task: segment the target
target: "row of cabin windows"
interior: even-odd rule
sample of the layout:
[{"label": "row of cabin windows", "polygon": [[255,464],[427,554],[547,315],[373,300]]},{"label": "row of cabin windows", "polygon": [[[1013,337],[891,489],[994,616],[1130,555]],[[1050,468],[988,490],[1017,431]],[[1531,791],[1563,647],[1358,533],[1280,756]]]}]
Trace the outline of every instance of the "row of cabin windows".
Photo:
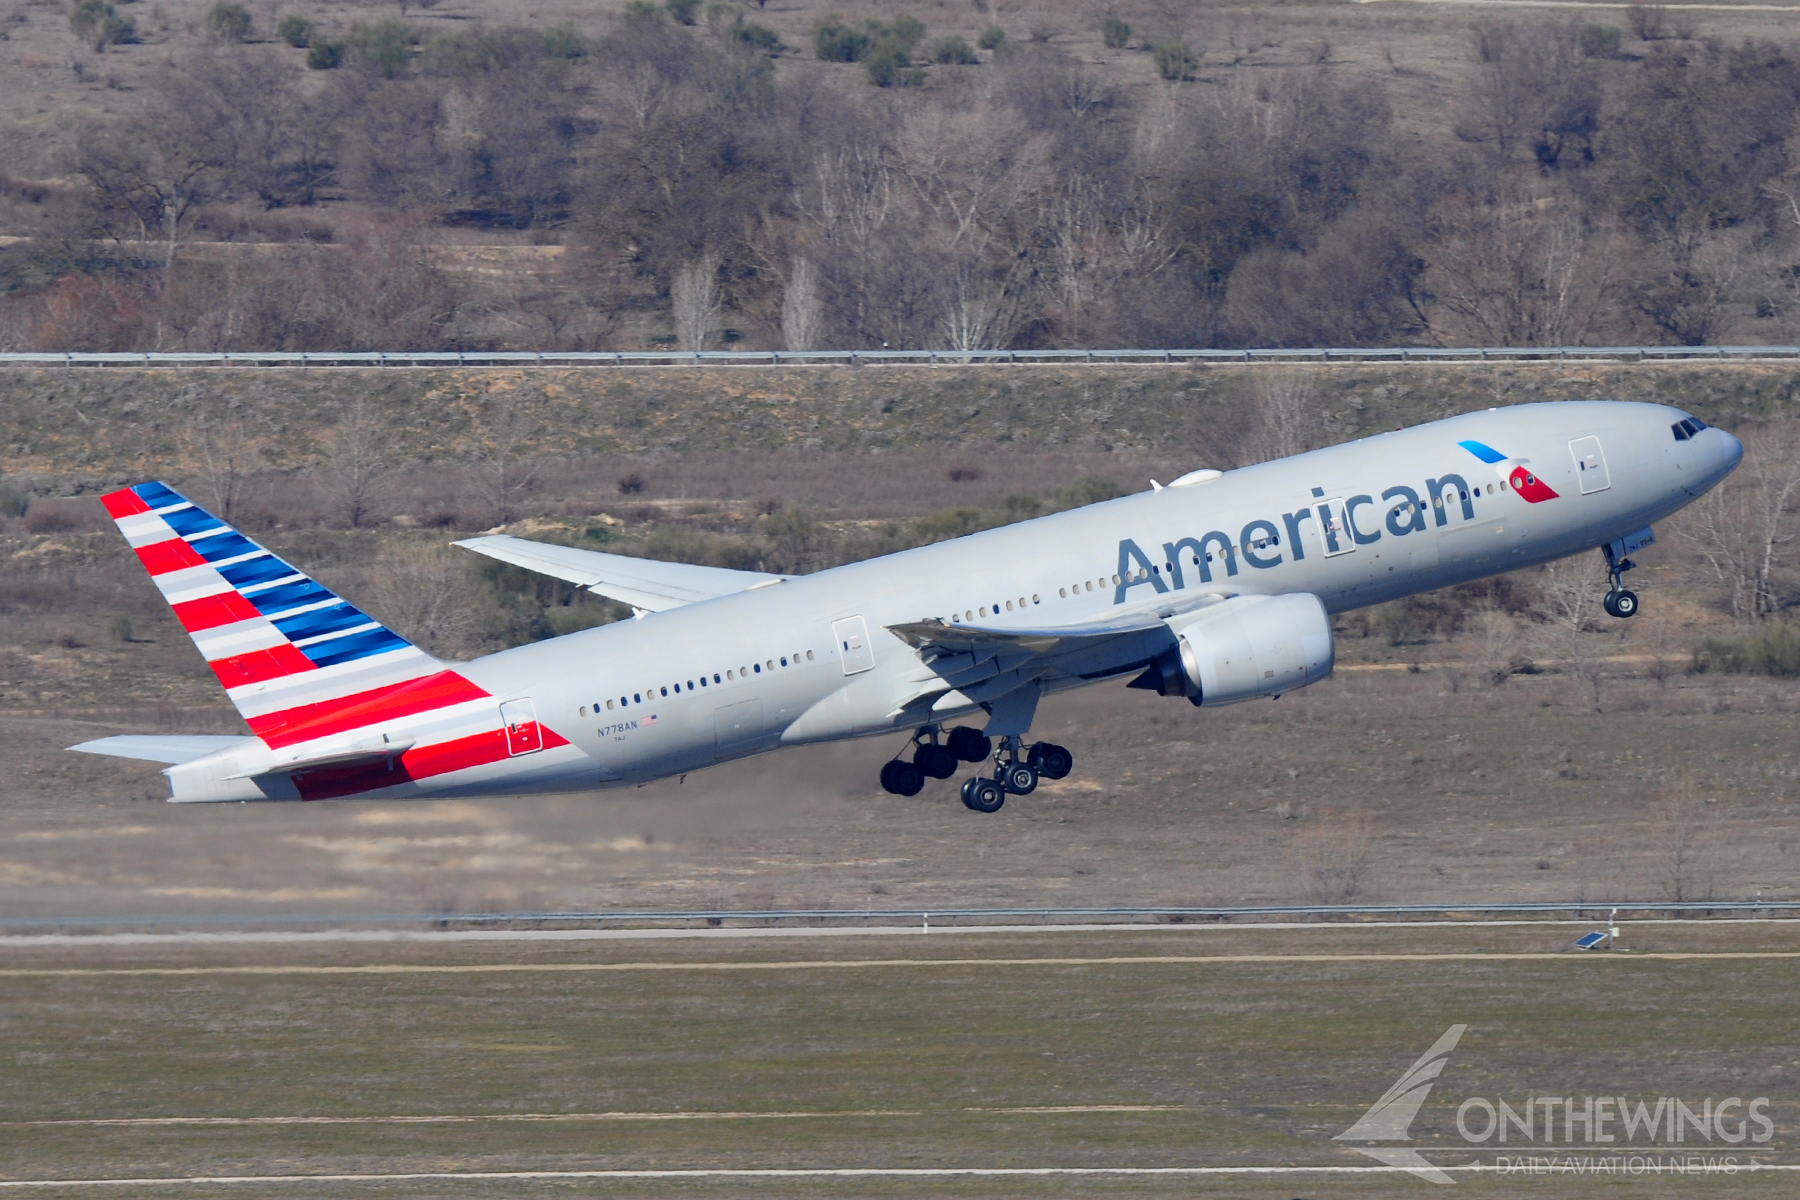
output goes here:
[{"label": "row of cabin windows", "polygon": [[[686,687],[689,692],[741,678],[749,678],[753,675],[776,670],[778,665],[783,668],[815,659],[814,651],[807,650],[749,666],[726,670],[723,674],[714,671],[709,678],[704,672],[696,679],[686,680]],[[616,701],[610,698],[602,702],[596,701],[593,705],[593,712],[608,711],[651,702],[658,698],[682,694],[683,683],[678,681],[670,685],[662,685],[621,697]]]}]

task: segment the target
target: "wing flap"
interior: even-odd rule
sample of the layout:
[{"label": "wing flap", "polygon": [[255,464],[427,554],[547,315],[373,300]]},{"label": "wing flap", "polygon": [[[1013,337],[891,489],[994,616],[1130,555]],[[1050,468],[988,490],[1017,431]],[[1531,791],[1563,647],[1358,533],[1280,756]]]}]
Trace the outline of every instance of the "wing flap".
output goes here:
[{"label": "wing flap", "polygon": [[550,544],[504,535],[492,535],[455,542],[459,546],[518,567],[574,583],[595,593],[642,610],[656,612],[782,582],[789,576],[630,557]]}]

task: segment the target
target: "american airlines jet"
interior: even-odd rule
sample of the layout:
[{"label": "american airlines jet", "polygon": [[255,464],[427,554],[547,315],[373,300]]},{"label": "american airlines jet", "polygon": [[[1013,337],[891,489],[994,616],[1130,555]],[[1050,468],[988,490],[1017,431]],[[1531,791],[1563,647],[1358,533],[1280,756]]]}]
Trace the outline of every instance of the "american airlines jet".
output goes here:
[{"label": "american airlines jet", "polygon": [[802,743],[908,733],[908,751],[881,767],[883,788],[905,796],[957,773],[960,762],[991,762],[961,784],[963,803],[985,814],[1072,770],[1068,749],[1026,739],[1043,695],[1116,679],[1203,707],[1281,695],[1324,679],[1334,666],[1331,614],[1599,548],[1612,578],[1605,611],[1629,618],[1639,602],[1621,583],[1632,553],[1653,542],[1652,523],[1692,502],[1734,470],[1744,451],[1738,439],[1673,408],[1637,402],[1537,403],[1468,414],[1228,472],[1197,470],[1147,492],[802,577],[657,562],[491,535],[456,544],[632,605],[636,618],[458,663],[439,661],[160,482],[141,484],[103,497],[108,510],[247,723],[248,736],[116,736],[72,748],[162,763],[175,802],[514,795],[630,786]]}]

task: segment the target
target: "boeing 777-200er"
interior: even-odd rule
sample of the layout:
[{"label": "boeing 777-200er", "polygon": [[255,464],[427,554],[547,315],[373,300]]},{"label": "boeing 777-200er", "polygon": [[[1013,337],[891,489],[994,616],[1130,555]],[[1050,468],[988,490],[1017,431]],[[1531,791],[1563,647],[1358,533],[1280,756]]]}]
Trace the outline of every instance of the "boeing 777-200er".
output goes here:
[{"label": "boeing 777-200er", "polygon": [[105,505],[248,724],[249,736],[116,736],[72,748],[164,763],[173,801],[436,797],[566,792],[634,785],[792,745],[909,732],[911,753],[881,768],[886,790],[909,796],[968,762],[994,761],[961,785],[966,806],[987,813],[1072,769],[1066,748],[1024,741],[1043,695],[1116,679],[1203,707],[1278,695],[1324,679],[1334,666],[1331,614],[1600,548],[1610,572],[1606,612],[1629,618],[1639,602],[1620,582],[1655,521],[1693,502],[1735,468],[1744,453],[1738,439],[1668,406],[1620,402],[1535,403],[1468,414],[1228,472],[1197,470],[1151,491],[800,577],[651,561],[492,535],[456,544],[632,605],[638,617],[459,663],[439,661],[160,482],[107,494]]}]

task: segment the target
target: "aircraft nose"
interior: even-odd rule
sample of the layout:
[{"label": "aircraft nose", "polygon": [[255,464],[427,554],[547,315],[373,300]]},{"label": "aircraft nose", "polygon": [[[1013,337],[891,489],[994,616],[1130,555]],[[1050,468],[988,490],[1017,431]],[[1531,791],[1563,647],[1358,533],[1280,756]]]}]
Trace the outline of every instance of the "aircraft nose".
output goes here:
[{"label": "aircraft nose", "polygon": [[1719,459],[1718,477],[1721,478],[1728,474],[1738,466],[1744,455],[1744,446],[1738,438],[1722,430],[1718,430],[1721,436],[1721,445],[1718,453]]}]

